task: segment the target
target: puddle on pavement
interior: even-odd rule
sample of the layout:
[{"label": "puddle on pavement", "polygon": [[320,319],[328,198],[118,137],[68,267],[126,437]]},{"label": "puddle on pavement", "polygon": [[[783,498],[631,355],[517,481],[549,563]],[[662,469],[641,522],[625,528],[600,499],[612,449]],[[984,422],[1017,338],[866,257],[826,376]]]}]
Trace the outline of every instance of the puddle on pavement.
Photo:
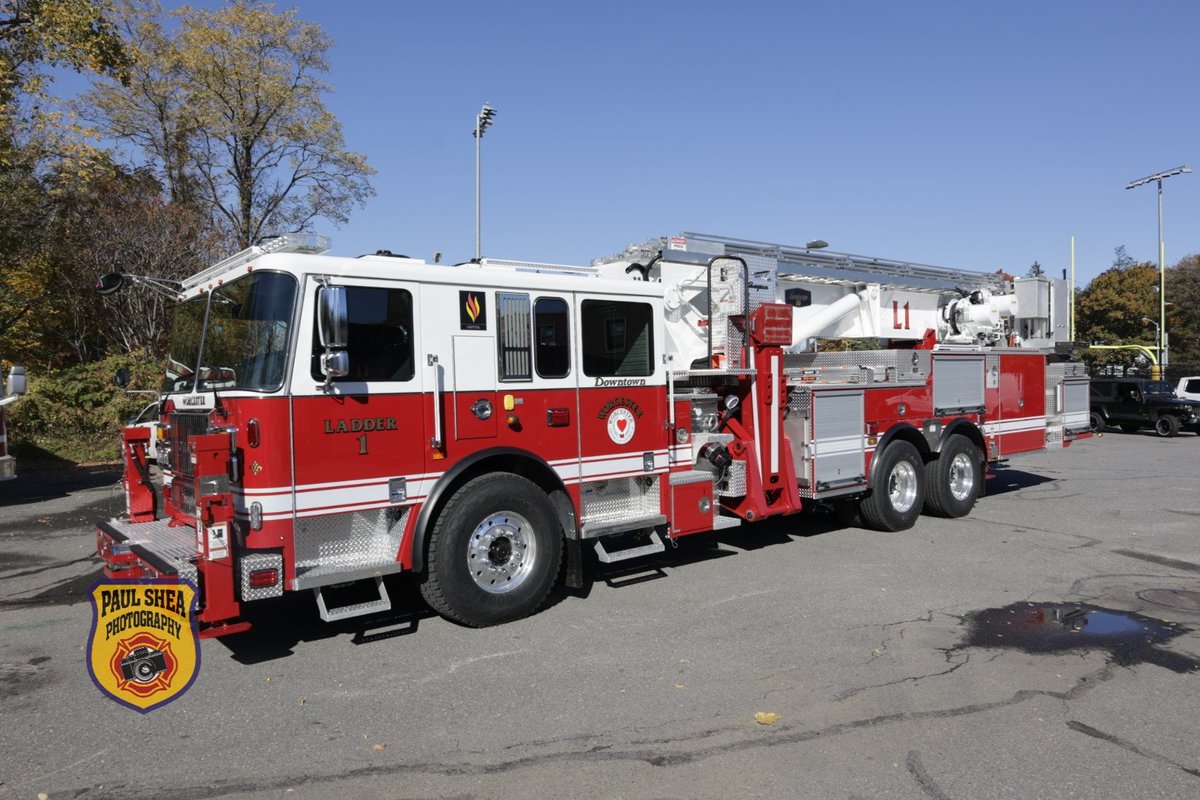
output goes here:
[{"label": "puddle on pavement", "polygon": [[1048,653],[1085,650],[1109,650],[1111,661],[1122,666],[1150,663],[1181,673],[1200,670],[1200,660],[1164,649],[1158,646],[1191,630],[1184,627],[1131,612],[1118,611],[1084,604],[1048,603],[1019,603],[1004,607],[974,612],[963,618],[969,629],[962,646],[1017,649],[1032,653]]}]

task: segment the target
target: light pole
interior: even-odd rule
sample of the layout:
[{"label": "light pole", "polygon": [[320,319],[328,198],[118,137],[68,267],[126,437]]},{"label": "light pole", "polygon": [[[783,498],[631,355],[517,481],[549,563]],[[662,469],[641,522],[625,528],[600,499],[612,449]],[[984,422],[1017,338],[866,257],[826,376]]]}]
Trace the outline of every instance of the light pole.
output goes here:
[{"label": "light pole", "polygon": [[478,114],[473,134],[476,141],[476,181],[475,204],[475,259],[479,260],[481,253],[480,213],[481,201],[481,154],[480,145],[483,134],[492,123],[497,110],[485,103]]},{"label": "light pole", "polygon": [[1157,182],[1158,204],[1159,251],[1160,283],[1159,287],[1160,303],[1160,324],[1156,326],[1159,343],[1159,375],[1154,377],[1161,378],[1163,369],[1167,366],[1169,359],[1165,312],[1166,305],[1165,294],[1165,249],[1163,229],[1163,196],[1162,183],[1164,179],[1177,175],[1192,172],[1191,167],[1181,166],[1176,168],[1156,173],[1129,183],[1125,188],[1130,189],[1152,182]]},{"label": "light pole", "polygon": [[[1155,379],[1161,379],[1161,360],[1163,355],[1162,350],[1161,328],[1158,322],[1156,322],[1148,317],[1144,317],[1140,320],[1144,323],[1153,325],[1156,330],[1156,349],[1160,363],[1152,366],[1152,372],[1151,377]],[[1156,371],[1160,373],[1156,375],[1152,374]]]}]

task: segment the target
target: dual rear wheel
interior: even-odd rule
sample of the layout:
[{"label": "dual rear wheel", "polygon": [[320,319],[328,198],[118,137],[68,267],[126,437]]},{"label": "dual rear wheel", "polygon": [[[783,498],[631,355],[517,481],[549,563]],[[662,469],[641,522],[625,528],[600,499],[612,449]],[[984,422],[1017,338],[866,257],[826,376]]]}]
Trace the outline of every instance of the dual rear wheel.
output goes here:
[{"label": "dual rear wheel", "polygon": [[915,446],[906,441],[893,441],[879,454],[875,484],[868,494],[856,501],[841,501],[836,507],[842,521],[884,531],[898,531],[910,528],[922,512],[938,516],[955,518],[967,515],[976,503],[982,488],[982,459],[978,447],[965,436],[955,435],[950,437],[937,457],[926,463]]}]

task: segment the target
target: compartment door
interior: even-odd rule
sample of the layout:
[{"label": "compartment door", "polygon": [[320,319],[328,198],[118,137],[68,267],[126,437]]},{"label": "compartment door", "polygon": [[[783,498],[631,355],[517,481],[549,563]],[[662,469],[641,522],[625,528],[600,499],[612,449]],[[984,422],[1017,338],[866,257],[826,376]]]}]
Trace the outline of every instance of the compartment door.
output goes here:
[{"label": "compartment door", "polygon": [[837,391],[813,392],[812,428],[813,488],[815,494],[826,493],[836,489],[861,486],[865,481],[865,440],[864,395],[862,391]]}]

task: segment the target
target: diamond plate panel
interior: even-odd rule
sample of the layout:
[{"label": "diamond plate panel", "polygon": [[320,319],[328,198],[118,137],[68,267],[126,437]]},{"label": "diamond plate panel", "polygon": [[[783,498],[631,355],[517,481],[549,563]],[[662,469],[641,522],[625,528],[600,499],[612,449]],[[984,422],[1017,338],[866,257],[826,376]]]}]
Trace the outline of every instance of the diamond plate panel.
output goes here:
[{"label": "diamond plate panel", "polygon": [[[250,601],[282,596],[284,589],[283,557],[281,553],[259,552],[252,552],[241,556],[238,560],[241,594],[242,601]],[[261,588],[252,587],[250,583],[250,574],[256,570],[273,569],[277,570],[278,582],[273,586]]]},{"label": "diamond plate panel", "polygon": [[670,485],[675,486],[686,485],[696,483],[711,483],[713,480],[713,473],[705,470],[689,470],[687,471],[675,472],[670,474]]},{"label": "diamond plate panel", "polygon": [[734,461],[727,469],[718,489],[719,496],[736,498],[746,496],[746,463],[742,461]]},{"label": "diamond plate panel", "polygon": [[1052,377],[1060,380],[1066,377],[1084,377],[1088,375],[1086,365],[1081,362],[1055,362],[1047,364],[1046,371],[1048,382]]},{"label": "diamond plate panel", "polygon": [[294,539],[295,543],[297,572],[318,567],[324,571],[348,571],[395,561],[409,508],[405,507],[329,515],[302,519],[297,522]]},{"label": "diamond plate panel", "polygon": [[[861,351],[828,351],[795,353],[785,354],[784,369],[819,369],[853,367],[861,367],[893,369],[900,373],[927,371],[928,351],[872,350]],[[917,355],[917,365],[913,364],[913,353]]]},{"label": "diamond plate panel", "polygon": [[729,317],[749,313],[745,307],[745,274],[739,261],[725,258],[715,258],[709,268],[709,303],[713,354],[724,353],[730,366],[741,367],[745,344],[745,333],[729,322]]},{"label": "diamond plate panel", "polygon": [[811,417],[812,392],[806,389],[800,389],[792,388],[789,393],[789,398],[788,405],[789,411],[794,412],[803,417]]},{"label": "diamond plate panel", "polygon": [[139,546],[159,557],[175,568],[180,578],[195,582],[197,577],[197,569],[194,562],[197,557],[196,538],[196,530],[190,526],[178,526],[172,527],[168,519],[161,519],[150,522],[142,523],[132,523],[120,520],[113,520],[109,524],[118,529],[126,538],[120,545],[126,549],[133,546]]},{"label": "diamond plate panel", "polygon": [[615,522],[627,519],[636,519],[662,514],[659,475],[652,475],[585,483],[582,488],[582,514],[584,524],[602,522]]},{"label": "diamond plate panel", "polygon": [[749,307],[746,314],[751,313],[763,304],[779,302],[777,298],[777,284],[778,262],[777,258],[761,255],[744,255],[749,271]]}]

